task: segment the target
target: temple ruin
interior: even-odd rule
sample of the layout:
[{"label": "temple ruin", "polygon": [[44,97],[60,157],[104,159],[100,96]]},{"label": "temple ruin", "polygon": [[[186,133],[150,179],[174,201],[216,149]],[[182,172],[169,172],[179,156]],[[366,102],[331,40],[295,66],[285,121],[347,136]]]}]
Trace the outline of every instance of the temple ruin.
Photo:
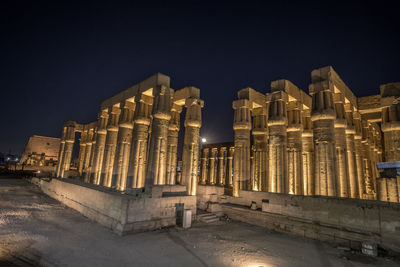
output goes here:
[{"label": "temple ruin", "polygon": [[286,79],[271,82],[270,92],[265,95],[250,88],[244,88],[238,92],[238,99],[233,101],[234,117],[234,143],[229,146],[219,145],[213,147],[207,146],[202,150],[200,183],[205,185],[225,186],[225,194],[238,197],[239,190],[247,190],[310,196],[330,196],[399,202],[399,194],[400,182],[399,177],[380,177],[376,163],[384,161],[400,161],[400,83],[392,83],[381,85],[379,95],[356,97],[331,66],[312,71],[308,94]]},{"label": "temple ruin", "polygon": [[[399,189],[400,185],[400,82],[381,85],[379,96],[356,97],[331,66],[312,71],[308,94],[287,80],[273,81],[266,95],[248,87],[239,91],[237,100],[233,100],[234,120],[234,143],[204,144],[201,150],[199,146],[202,102],[199,89],[192,86],[174,91],[170,86],[170,77],[158,73],[102,102],[97,121],[86,124],[69,121],[63,127],[55,179],[34,180],[45,193],[120,234],[154,229],[176,225],[178,221],[206,218],[218,220],[217,216],[225,215],[230,218],[274,230],[360,249],[362,242],[371,242],[393,251],[400,251]],[[181,171],[177,170],[178,143],[181,111],[186,107]],[[80,133],[77,171],[70,170],[76,133]],[[206,217],[197,216],[197,210],[207,211]]]}]

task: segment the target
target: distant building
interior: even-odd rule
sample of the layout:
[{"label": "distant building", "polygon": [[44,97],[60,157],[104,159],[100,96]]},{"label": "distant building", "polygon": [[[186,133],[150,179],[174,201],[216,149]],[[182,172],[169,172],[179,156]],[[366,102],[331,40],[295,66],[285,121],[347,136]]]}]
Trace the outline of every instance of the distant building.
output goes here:
[{"label": "distant building", "polygon": [[56,166],[58,159],[58,155],[60,144],[60,138],[49,137],[43,136],[33,135],[29,140],[26,146],[20,162],[22,164],[29,166]]}]

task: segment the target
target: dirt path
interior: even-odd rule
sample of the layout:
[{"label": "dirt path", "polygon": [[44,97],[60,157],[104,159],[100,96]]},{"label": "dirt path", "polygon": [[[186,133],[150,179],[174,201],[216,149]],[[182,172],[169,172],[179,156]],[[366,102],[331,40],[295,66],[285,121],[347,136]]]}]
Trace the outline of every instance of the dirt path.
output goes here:
[{"label": "dirt path", "polygon": [[44,195],[37,187],[23,180],[13,179],[0,179],[0,266],[164,266],[374,266],[399,266],[391,260],[380,258],[376,259],[349,253],[345,254],[341,251],[328,245],[317,242],[269,232],[262,228],[236,222],[222,222],[212,225],[197,223],[188,231],[173,228],[119,237],[106,228],[89,220],[77,212]]}]

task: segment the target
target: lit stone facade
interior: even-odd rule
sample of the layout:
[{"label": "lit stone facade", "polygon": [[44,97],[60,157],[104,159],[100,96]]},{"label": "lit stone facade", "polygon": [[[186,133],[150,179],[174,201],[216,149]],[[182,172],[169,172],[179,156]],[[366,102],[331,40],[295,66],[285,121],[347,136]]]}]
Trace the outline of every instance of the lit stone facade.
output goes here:
[{"label": "lit stone facade", "polygon": [[[238,93],[238,99],[233,101],[234,117],[234,144],[230,147],[207,145],[202,152],[201,175],[200,184],[225,186],[225,193],[238,197],[240,190],[249,190],[301,195],[317,195],[350,198],[373,199],[399,199],[397,179],[388,180],[379,173],[375,163],[386,161],[400,161],[400,83],[389,83],[381,86],[379,95],[363,97],[356,97],[333,69],[329,66],[312,71],[309,95],[287,80],[279,80],[271,83],[270,92],[265,95],[250,88],[241,89]],[[218,183],[218,176],[225,177],[225,184]],[[228,183],[232,177],[229,173],[233,173],[233,181]],[[378,191],[377,184],[382,184]],[[386,195],[381,197],[379,191]],[[218,168],[214,167],[218,161]],[[226,172],[220,173],[222,169]]]},{"label": "lit stone facade", "polygon": [[69,172],[75,139],[75,133],[79,132],[81,136],[79,143],[78,170],[85,182],[115,189],[121,191],[126,191],[144,188],[144,192],[149,191],[155,185],[176,185],[176,171],[178,140],[178,134],[180,127],[180,116],[182,108],[186,108],[184,143],[182,158],[182,184],[186,185],[188,195],[196,195],[197,179],[199,156],[199,133],[202,121],[201,113],[204,103],[200,98],[200,90],[195,87],[188,87],[178,90],[170,89],[170,77],[158,73],[106,100],[102,103],[97,122],[86,124],[79,124],[73,121],[69,121],[64,124],[61,141],[56,176],[64,178],[70,176]]}]

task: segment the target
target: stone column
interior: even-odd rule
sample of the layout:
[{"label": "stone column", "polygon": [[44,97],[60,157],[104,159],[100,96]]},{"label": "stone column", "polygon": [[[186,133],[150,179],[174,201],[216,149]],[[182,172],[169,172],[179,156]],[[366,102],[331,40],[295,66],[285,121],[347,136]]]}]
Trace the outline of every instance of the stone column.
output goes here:
[{"label": "stone column", "polygon": [[171,117],[171,105],[173,93],[173,90],[165,86],[160,86],[155,92],[154,105],[153,103],[152,125],[152,129],[149,146],[149,150],[147,170],[146,181],[146,187],[150,187],[153,185],[163,185],[166,183],[167,163],[167,156],[169,124]]},{"label": "stone column", "polygon": [[208,185],[215,185],[216,183],[215,160],[216,155],[217,151],[217,148],[211,148],[211,150],[209,158],[209,162],[208,167],[209,165],[208,174]]},{"label": "stone column", "polygon": [[358,186],[359,198],[363,199],[366,192],[365,183],[365,175],[363,161],[363,150],[361,141],[362,137],[362,132],[361,115],[357,112],[353,112],[353,119],[355,131],[354,139],[355,147],[356,166],[357,168],[357,182]]},{"label": "stone column", "polygon": [[390,106],[382,107],[382,130],[384,134],[385,161],[400,161],[400,104],[397,99]]},{"label": "stone column", "polygon": [[315,195],[332,196],[337,196],[337,190],[336,185],[337,177],[336,156],[335,133],[334,122],[336,117],[332,93],[329,89],[324,89],[327,85],[318,83],[310,85],[312,91],[314,91],[312,95],[312,104],[311,119],[313,127],[314,145],[314,163],[315,185]]},{"label": "stone column", "polygon": [[361,139],[362,147],[362,153],[365,178],[365,193],[364,198],[372,200],[374,199],[374,195],[375,193],[373,184],[373,180],[372,167],[373,169],[370,152],[371,153],[370,147],[371,143],[370,137],[371,138],[369,123],[367,121],[363,120],[361,121],[362,125],[362,141]]},{"label": "stone column", "polygon": [[292,101],[288,103],[287,108],[288,109],[287,114],[288,125],[287,130],[287,142],[288,164],[288,194],[303,195],[303,169],[302,162],[302,132],[303,128],[302,123],[302,103],[296,101]]},{"label": "stone column", "polygon": [[254,175],[253,190],[258,191],[268,191],[268,153],[268,139],[267,116],[267,111],[266,107],[262,107],[258,108],[254,108],[252,113],[253,117],[253,128],[252,132],[254,140],[255,153],[254,160]]},{"label": "stone column", "polygon": [[207,181],[208,173],[207,169],[207,165],[209,150],[208,148],[203,148],[202,152],[201,163],[201,174],[200,183],[202,185],[206,185]]},{"label": "stone column", "polygon": [[66,173],[70,168],[71,161],[74,143],[75,141],[75,122],[71,121],[67,121],[65,124],[66,130],[65,140],[64,155],[60,172],[60,177],[64,178],[68,178]]},{"label": "stone column", "polygon": [[282,193],[288,193],[287,160],[287,116],[286,105],[288,98],[287,94],[282,91],[276,91],[266,95],[269,103],[268,125],[269,143],[269,183],[268,188],[269,192]]},{"label": "stone column", "polygon": [[113,171],[111,186],[115,188],[120,191],[124,191],[126,188],[126,182],[130,157],[130,153],[132,137],[133,123],[133,118],[135,107],[135,103],[126,100],[121,108],[121,114],[119,122],[119,126],[117,142],[114,164]]},{"label": "stone column", "polygon": [[[197,176],[199,152],[199,142],[201,123],[202,125],[201,109],[205,103],[203,101],[193,97],[188,97],[186,101],[185,105],[187,109],[186,111],[184,144],[182,158],[182,184],[187,185],[187,191],[188,195],[196,195],[197,185]],[[201,95],[198,91],[197,96]]]},{"label": "stone column", "polygon": [[340,93],[335,93],[333,96],[335,105],[336,117],[334,124],[335,128],[335,133],[336,155],[336,159],[338,178],[337,182],[338,196],[343,197],[349,197],[349,178],[347,166],[348,158],[347,159],[346,135],[347,122],[346,121],[344,106],[344,96]]},{"label": "stone column", "polygon": [[84,165],[83,167],[86,153],[87,137],[88,133],[87,130],[82,130],[81,135],[79,146],[80,146],[79,150],[78,161],[78,171],[81,176],[83,171]]},{"label": "stone column", "polygon": [[90,179],[91,183],[98,185],[100,184],[100,177],[102,166],[104,154],[105,145],[107,132],[106,127],[107,129],[108,117],[108,109],[105,109],[100,112],[98,120],[98,124],[96,136],[96,141],[93,156],[93,165],[91,169],[91,177]]},{"label": "stone column", "polygon": [[241,99],[239,100],[233,101],[234,117],[234,123],[233,128],[235,133],[234,140],[235,145],[234,152],[234,168],[233,189],[232,194],[235,198],[239,196],[239,189],[246,190],[250,189],[250,134],[251,126],[250,107],[251,109],[250,102],[246,99]]},{"label": "stone column", "polygon": [[134,121],[134,126],[132,134],[132,139],[128,172],[126,186],[126,188],[141,188],[145,186],[145,181],[147,158],[147,143],[149,131],[152,97],[144,95],[140,95],[140,99],[137,99],[135,113],[133,121]]},{"label": "stone column", "polygon": [[311,114],[310,109],[306,109],[308,110],[303,110],[303,124],[302,122],[303,127],[302,136],[302,152],[303,174],[303,191],[304,195],[311,196],[315,194],[314,191],[315,187],[314,180],[314,153],[313,132],[311,118]]},{"label": "stone column", "polygon": [[100,184],[107,187],[111,187],[112,181],[112,175],[116,148],[118,139],[119,121],[121,111],[119,103],[117,106],[113,106],[110,113],[109,117],[109,121],[107,127],[107,133],[104,152],[104,156],[103,160],[102,169],[100,177]]},{"label": "stone column", "polygon": [[227,158],[226,156],[227,162],[226,166],[225,183],[225,187],[224,191],[226,195],[232,195],[233,183],[233,161],[234,151],[234,147],[230,147],[228,151],[227,152]]},{"label": "stone column", "polygon": [[359,191],[358,181],[357,164],[356,152],[355,137],[356,131],[354,122],[353,118],[353,114],[354,110],[350,103],[346,104],[345,103],[346,118],[347,122],[346,133],[347,160],[348,175],[349,181],[349,197],[354,198],[360,198]]},{"label": "stone column", "polygon": [[85,152],[85,156],[84,160],[82,177],[83,177],[85,182],[88,183],[90,182],[90,161],[95,143],[94,133],[94,129],[92,128],[91,127],[88,131],[87,135],[87,139]]},{"label": "stone column", "polygon": [[167,172],[166,183],[170,185],[176,184],[176,176],[177,158],[178,138],[180,127],[180,116],[182,109],[182,107],[175,104],[172,107],[171,115],[171,119],[169,123],[168,133],[168,137],[167,160]]},{"label": "stone column", "polygon": [[219,186],[223,186],[225,181],[224,176],[224,158],[226,150],[226,147],[220,147],[218,153],[218,158],[217,175],[217,185]]},{"label": "stone column", "polygon": [[64,155],[65,147],[65,141],[66,137],[67,127],[63,126],[63,129],[61,138],[59,151],[58,155],[58,159],[56,171],[56,177],[61,177],[61,171],[63,164]]}]

